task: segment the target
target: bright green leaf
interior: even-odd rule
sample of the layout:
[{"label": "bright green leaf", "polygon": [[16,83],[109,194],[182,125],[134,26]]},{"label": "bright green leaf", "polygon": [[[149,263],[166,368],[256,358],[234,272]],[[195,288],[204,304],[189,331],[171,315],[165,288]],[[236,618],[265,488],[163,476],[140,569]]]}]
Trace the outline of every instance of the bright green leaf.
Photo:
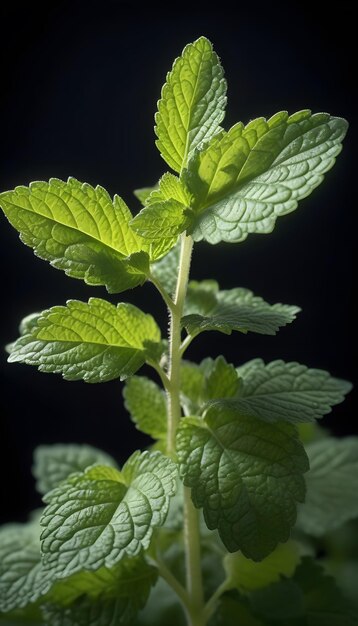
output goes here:
[{"label": "bright green leaf", "polygon": [[324,173],[332,167],[339,152],[348,126],[345,120],[322,113],[311,115],[310,111],[304,110],[290,116],[285,112],[278,113],[268,120],[261,118],[253,120],[245,127],[239,123],[216,137],[203,149],[196,150],[183,174],[183,180],[196,201],[192,205],[198,216],[192,232],[195,242],[203,239],[213,244],[223,241],[234,242],[242,241],[251,233],[269,233],[274,229],[276,218],[296,209],[298,201],[307,196],[322,182]]},{"label": "bright green leaf", "polygon": [[272,583],[280,580],[281,576],[291,577],[292,576],[300,560],[298,544],[290,540],[283,544],[279,544],[267,557],[260,562],[256,563],[250,559],[246,558],[241,552],[230,553],[225,556],[224,561],[225,568],[229,582],[228,588],[233,587],[245,592],[264,587]]},{"label": "bright green leaf", "polygon": [[71,476],[46,496],[47,505],[41,521],[44,528],[41,538],[45,568],[60,579],[85,569],[97,569],[104,566],[111,567],[118,563],[124,555],[137,555],[142,548],[148,548],[154,528],[163,525],[167,515],[170,497],[174,495],[176,484],[176,466],[171,460],[160,453],[135,452],[124,466],[121,472],[113,468],[102,466],[95,466],[83,472]]},{"label": "bright green leaf", "polygon": [[191,222],[191,218],[189,210],[182,204],[176,200],[171,199],[160,202],[156,202],[145,206],[131,222],[132,228],[147,240],[174,240],[173,246],[179,234],[185,231]]},{"label": "bright green leaf", "polygon": [[67,275],[84,280],[90,285],[105,285],[109,293],[117,293],[143,283],[147,276],[136,269],[136,257],[138,253],[148,259],[149,246],[143,240],[130,226],[132,215],[123,200],[117,196],[112,200],[107,192],[99,185],[95,188],[85,183],[83,184],[71,177],[67,183],[57,179],[52,179],[48,182],[34,182],[28,187],[21,186],[12,191],[0,193],[0,204],[10,222],[20,233],[21,240],[27,245],[33,248],[37,256],[47,260],[56,268],[64,270]]},{"label": "bright green leaf", "polygon": [[146,361],[146,342],[160,343],[160,331],[152,316],[145,314],[132,304],[121,303],[116,306],[97,298],[90,298],[88,304],[74,300],[67,301],[67,306],[56,306],[43,312],[31,332],[18,339],[13,345],[8,362],[21,362],[38,366],[42,372],[62,373],[64,378],[70,380],[82,379],[88,382],[103,382],[119,377],[123,379],[135,373]]},{"label": "bright green leaf", "polygon": [[226,405],[234,406],[246,414],[254,416],[269,422],[286,421],[296,424],[313,421],[330,412],[332,406],[344,400],[344,395],[350,391],[352,385],[346,381],[331,377],[329,373],[323,370],[311,369],[296,362],[285,363],[281,360],[274,361],[266,365],[261,359],[254,359],[236,370],[243,381],[236,399],[225,400]]},{"label": "bright green leaf", "polygon": [[300,309],[295,306],[280,304],[269,305],[261,297],[255,296],[251,291],[241,288],[219,291],[217,283],[210,281],[197,282],[192,280],[189,285],[188,294],[182,322],[189,334],[196,335],[203,331],[214,330],[228,334],[235,330],[245,333],[250,331],[262,334],[274,335],[280,327],[293,321]]},{"label": "bright green leaf", "polygon": [[138,429],[156,439],[165,439],[167,430],[167,417],[166,400],[164,392],[152,381],[145,377],[133,376],[127,380],[123,392],[126,407]]},{"label": "bright green leaf", "polygon": [[155,116],[157,140],[156,144],[163,158],[175,171],[180,172],[195,148],[204,141],[210,139],[218,130],[224,115],[224,110],[226,103],[226,83],[219,60],[212,48],[212,44],[204,37],[200,38],[185,47],[180,57],[175,60],[172,70],[167,74],[167,80],[162,89],[161,98],[158,103],[158,111]]},{"label": "bright green leaf", "polygon": [[136,198],[140,201],[143,206],[145,205],[148,198],[152,192],[158,188],[158,185],[157,185],[150,187],[146,187],[137,189],[133,192]]},{"label": "bright green leaf", "polygon": [[43,572],[40,555],[40,530],[37,522],[23,524],[14,524],[2,527],[0,531],[0,611],[6,612],[25,607],[31,602],[36,600],[47,591],[51,584],[50,580]]},{"label": "bright green leaf", "polygon": [[33,476],[37,479],[36,486],[37,490],[43,495],[52,489],[74,472],[83,471],[88,467],[94,464],[108,465],[116,468],[116,462],[106,453],[91,446],[83,444],[56,444],[52,445],[42,445],[37,447],[34,452]]},{"label": "bright green leaf", "polygon": [[205,420],[197,418],[182,418],[177,437],[177,449],[181,473],[185,485],[191,487],[194,505],[198,508],[203,507],[206,524],[211,529],[217,528],[224,544],[230,552],[241,550],[245,556],[256,561],[264,559],[280,542],[288,541],[290,530],[296,520],[296,503],[304,500],[305,486],[302,474],[308,470],[308,460],[294,427],[285,423],[269,424],[241,414],[233,409],[212,406],[206,413]]},{"label": "bright green leaf", "polygon": [[358,437],[348,437],[341,440],[329,438],[314,442],[305,446],[310,462],[310,470],[306,476],[307,492],[305,503],[299,507],[298,514],[297,527],[310,535],[319,536],[334,530],[351,519],[358,518],[358,493],[357,489],[358,457]]},{"label": "bright green leaf", "polygon": [[161,178],[156,188],[153,188],[151,193],[147,198],[145,204],[149,205],[160,202],[164,202],[170,200],[174,200],[186,207],[190,207],[192,198],[190,194],[179,178],[171,173],[166,172]]}]

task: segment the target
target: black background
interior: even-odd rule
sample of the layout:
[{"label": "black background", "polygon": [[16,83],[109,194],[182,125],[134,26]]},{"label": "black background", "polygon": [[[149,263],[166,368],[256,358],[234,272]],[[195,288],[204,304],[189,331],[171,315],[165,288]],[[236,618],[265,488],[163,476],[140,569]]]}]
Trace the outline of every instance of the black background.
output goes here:
[{"label": "black background", "polygon": [[[70,174],[90,184],[101,184],[112,194],[118,191],[136,212],[140,206],[131,193],[134,188],[154,184],[166,167],[154,145],[153,116],[165,75],[186,43],[204,34],[211,39],[222,60],[230,87],[226,125],[285,109],[291,112],[307,107],[346,117],[352,124],[342,155],[322,186],[301,204],[297,212],[280,219],[270,236],[251,235],[244,244],[210,246],[202,243],[195,248],[192,276],[199,279],[216,276],[223,287],[247,286],[269,301],[301,305],[303,311],[295,323],[281,330],[277,336],[203,334],[189,350],[187,357],[196,360],[223,352],[229,361],[239,364],[251,358],[297,360],[311,366],[325,368],[338,376],[354,380],[353,341],[356,318],[352,307],[355,198],[354,137],[355,127],[353,91],[352,40],[354,20],[347,2],[332,11],[322,5],[298,2],[231,6],[223,3],[214,13],[200,5],[148,6],[144,12],[139,5],[104,1],[100,2],[58,2],[45,9],[12,5],[1,9],[0,189],[4,190],[53,176],[66,179]],[[27,511],[39,504],[30,472],[32,449],[41,442],[86,442],[101,447],[123,462],[133,448],[146,445],[147,439],[135,431],[122,405],[120,382],[97,385],[64,382],[61,377],[41,374],[35,368],[7,364],[5,351],[0,351],[1,400],[0,502],[3,506],[2,520],[22,519]],[[2,279],[0,346],[16,337],[19,320],[25,315],[74,298],[85,300],[92,295],[107,297],[104,288],[93,289],[50,267],[19,242],[17,234],[3,218],[0,227],[0,264]],[[357,432],[352,393],[345,404],[337,406],[325,422],[338,436]],[[109,299],[127,299],[158,316],[165,332],[165,309],[150,285]]]}]

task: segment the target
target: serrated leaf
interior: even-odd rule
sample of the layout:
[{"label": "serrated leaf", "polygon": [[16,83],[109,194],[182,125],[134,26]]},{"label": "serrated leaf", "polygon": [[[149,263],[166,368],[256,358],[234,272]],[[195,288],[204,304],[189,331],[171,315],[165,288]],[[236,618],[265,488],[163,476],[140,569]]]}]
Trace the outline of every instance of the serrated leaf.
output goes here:
[{"label": "serrated leaf", "polygon": [[269,422],[284,421],[296,424],[313,421],[330,412],[332,406],[344,400],[344,395],[350,391],[351,386],[349,382],[331,377],[327,371],[309,368],[296,362],[290,362],[286,363],[281,360],[277,360],[265,365],[261,359],[254,359],[236,370],[243,381],[237,397],[224,402],[227,405],[235,407],[248,415],[252,415]]},{"label": "serrated leaf", "polygon": [[200,414],[206,402],[209,402],[215,399],[235,396],[238,392],[241,382],[236,371],[234,366],[226,362],[224,356],[220,356],[216,359],[206,358],[199,365],[188,361],[183,361],[181,369],[181,403],[186,415],[196,415]]},{"label": "serrated leaf", "polygon": [[228,588],[237,588],[243,592],[247,592],[264,587],[274,582],[278,582],[282,576],[288,577],[292,576],[300,560],[298,544],[290,540],[288,542],[278,545],[273,552],[260,562],[256,563],[250,559],[248,559],[240,552],[228,554],[224,557],[224,563],[228,581]]},{"label": "serrated leaf", "polygon": [[143,206],[146,204],[146,201],[150,195],[154,190],[158,188],[158,184],[154,186],[150,187],[145,187],[134,190],[133,192],[135,196],[140,202]]},{"label": "serrated leaf", "polygon": [[219,291],[216,281],[202,281],[204,282],[190,281],[182,322],[189,334],[194,336],[204,331],[213,330],[229,334],[234,330],[246,333],[250,331],[262,334],[274,335],[280,327],[292,322],[300,310],[299,307],[281,304],[270,305],[260,297],[254,295],[251,291],[241,288]]},{"label": "serrated leaf", "polygon": [[165,522],[169,505],[169,498],[175,494],[177,467],[171,460],[160,453],[136,452],[130,457],[120,473],[117,469],[101,466],[96,466],[72,476],[47,495],[45,500],[48,504],[44,512],[41,522],[44,528],[41,538],[41,543],[45,567],[60,579],[85,569],[97,569],[101,567],[112,567],[126,555],[134,556],[148,547],[154,528],[160,526]]},{"label": "serrated leaf", "polygon": [[349,604],[338,588],[333,578],[325,574],[323,568],[310,557],[303,557],[302,561],[298,566],[292,578],[275,583],[250,594],[250,604],[253,612],[263,619],[265,623],[286,626],[356,626],[356,620]]},{"label": "serrated leaf", "polygon": [[146,603],[152,586],[156,583],[158,575],[156,568],[148,564],[142,556],[122,559],[115,567],[108,569],[103,567],[95,571],[80,571],[67,579],[57,581],[45,598],[47,603],[44,608],[44,614],[51,624],[65,625],[70,622],[71,626],[92,624],[102,624],[106,626],[114,620],[113,624],[131,624],[139,611]]},{"label": "serrated leaf", "polygon": [[163,158],[175,171],[180,172],[193,150],[205,140],[210,139],[217,131],[224,116],[224,110],[226,103],[226,83],[218,57],[213,50],[210,42],[205,37],[201,37],[193,43],[186,46],[183,51],[181,56],[175,60],[172,70],[168,73],[166,82],[162,89],[161,98],[158,103],[158,111],[155,116],[157,140],[156,144]]},{"label": "serrated leaf", "polygon": [[308,534],[315,536],[321,536],[339,527],[351,519],[358,518],[358,492],[357,485],[358,463],[358,437],[348,437],[341,440],[329,438],[314,442],[305,446],[310,462],[310,470],[306,476],[307,492],[305,503],[299,507],[297,523],[297,527]]},{"label": "serrated leaf", "polygon": [[21,240],[27,245],[33,248],[37,256],[47,260],[55,267],[62,270],[71,277],[82,279],[89,285],[104,285],[110,293],[117,293],[141,284],[145,281],[146,275],[136,269],[136,257],[138,253],[147,259],[148,266],[150,248],[130,226],[132,215],[123,200],[117,196],[112,200],[107,192],[99,185],[95,188],[70,177],[67,183],[55,178],[47,182],[34,182],[28,187],[20,186],[13,190],[0,194],[0,205],[12,225],[19,231]]},{"label": "serrated leaf", "polygon": [[157,187],[153,188],[149,196],[147,196],[145,204],[149,205],[160,202],[164,202],[170,200],[174,200],[186,207],[190,207],[191,201],[192,199],[190,194],[179,178],[171,173],[167,172],[160,179]]},{"label": "serrated leaf", "polygon": [[165,439],[167,431],[167,417],[166,400],[164,392],[152,381],[145,377],[133,376],[126,383],[123,392],[126,407],[138,429],[156,439]]},{"label": "serrated leaf", "polygon": [[74,472],[82,471],[94,464],[108,465],[116,468],[116,463],[112,457],[104,452],[89,445],[81,444],[55,444],[53,445],[41,445],[36,448],[34,452],[34,464],[32,469],[34,477],[37,479],[36,487],[40,494],[44,494],[52,489]]},{"label": "serrated leaf", "polygon": [[154,202],[145,206],[131,222],[132,228],[143,237],[148,240],[158,241],[170,240],[174,245],[179,234],[185,231],[191,223],[191,213],[182,203],[172,199],[162,201]]},{"label": "serrated leaf", "polygon": [[291,528],[296,520],[296,503],[303,501],[305,493],[303,474],[308,470],[308,460],[294,427],[287,423],[268,424],[254,418],[247,417],[232,409],[212,406],[206,413],[205,420],[197,418],[183,418],[180,423],[177,438],[177,450],[181,474],[185,485],[191,487],[193,503],[198,508],[202,507],[208,529],[218,529],[221,539],[230,552],[241,550],[245,556],[256,561],[262,560],[274,549],[277,544],[288,540]]},{"label": "serrated leaf", "polygon": [[0,611],[7,612],[25,607],[31,602],[35,601],[48,590],[51,584],[50,580],[44,575],[41,563],[40,550],[39,526],[37,522],[21,524],[11,524],[0,529]]},{"label": "serrated leaf", "polygon": [[163,258],[151,265],[151,274],[158,280],[168,293],[169,295],[173,295],[176,285],[179,265],[180,251],[180,245],[176,244]]},{"label": "serrated leaf", "polygon": [[[131,304],[121,303],[116,306],[97,298],[90,298],[87,304],[76,300],[69,300],[66,306],[57,306],[42,312],[31,332],[18,339],[13,345],[8,362],[21,362],[38,366],[41,372],[61,373],[65,379],[72,380],[82,379],[87,382],[104,382],[119,377],[123,379],[135,373],[146,361],[146,343],[160,344],[160,330],[152,317]],[[151,353],[154,346],[149,345]]]},{"label": "serrated leaf", "polygon": [[206,379],[205,392],[205,398],[208,400],[215,399],[221,397],[230,397],[235,396],[239,389],[240,385],[240,381],[234,366],[228,363],[223,356],[220,356],[213,360]]},{"label": "serrated leaf", "polygon": [[242,241],[251,233],[268,233],[273,230],[277,218],[296,209],[299,200],[307,196],[322,182],[324,174],[332,167],[339,152],[348,126],[345,120],[322,113],[312,115],[310,111],[304,110],[288,116],[287,112],[280,112],[268,120],[261,118],[252,121],[245,127],[239,122],[226,133],[222,133],[213,139],[206,148],[196,150],[183,173],[183,180],[195,200],[192,206],[198,216],[191,230],[195,242],[203,239],[213,244],[223,241],[234,242]]}]

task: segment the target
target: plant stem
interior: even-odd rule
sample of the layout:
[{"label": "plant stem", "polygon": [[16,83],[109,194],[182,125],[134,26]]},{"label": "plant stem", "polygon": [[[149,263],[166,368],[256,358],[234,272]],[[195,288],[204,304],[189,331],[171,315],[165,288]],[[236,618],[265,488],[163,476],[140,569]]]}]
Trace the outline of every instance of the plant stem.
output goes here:
[{"label": "plant stem", "polygon": [[[191,255],[193,243],[192,238],[183,234],[181,238],[181,249],[176,290],[174,298],[174,306],[170,310],[169,361],[169,369],[168,376],[170,382],[168,392],[168,422],[167,453],[175,457],[176,450],[175,439],[177,427],[181,416],[180,395],[181,341],[181,321],[185,300],[190,268]],[[190,620],[188,626],[205,626],[204,607],[204,600],[201,569],[199,515],[192,503],[189,489],[184,487],[184,535],[186,570],[186,589],[189,601],[187,608]]]},{"label": "plant stem", "polygon": [[189,604],[189,600],[188,595],[186,590],[168,568],[162,558],[157,555],[155,561],[161,576],[167,583],[180,599],[186,614],[188,609]]},{"label": "plant stem", "polygon": [[192,503],[190,489],[184,486],[184,537],[186,568],[186,582],[187,590],[190,600],[190,615],[191,619],[190,626],[205,626],[206,622],[204,614],[204,599],[202,579],[201,564],[200,532],[199,525],[199,513]]},{"label": "plant stem", "polygon": [[181,357],[180,353],[181,339],[181,320],[185,299],[190,267],[191,256],[193,241],[191,237],[187,237],[184,232],[181,241],[181,249],[177,282],[176,290],[174,300],[174,306],[170,311],[169,352],[169,370],[168,374],[170,382],[170,388],[168,392],[168,421],[167,444],[167,453],[172,456],[175,456],[175,439],[177,426],[181,416],[180,397],[180,371]]}]

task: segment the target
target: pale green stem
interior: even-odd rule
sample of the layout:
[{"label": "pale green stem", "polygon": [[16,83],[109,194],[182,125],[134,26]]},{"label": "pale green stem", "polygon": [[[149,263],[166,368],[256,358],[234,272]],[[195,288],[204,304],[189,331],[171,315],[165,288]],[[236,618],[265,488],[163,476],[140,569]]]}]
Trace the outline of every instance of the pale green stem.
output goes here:
[{"label": "pale green stem", "polygon": [[[171,309],[169,344],[169,364],[168,415],[167,451],[170,456],[176,457],[176,445],[175,440],[177,427],[181,417],[180,392],[181,348],[181,319],[183,312],[188,282],[193,241],[191,237],[184,234],[181,237],[181,249],[177,282],[176,290],[174,298],[174,305]],[[192,504],[189,488],[184,488],[184,534],[186,569],[186,589],[189,601],[188,609],[189,617],[188,626],[205,626],[204,609],[204,601],[201,566],[199,520],[198,512]]]},{"label": "pale green stem", "polygon": [[221,596],[224,592],[228,590],[228,582],[226,579],[216,590],[206,604],[204,610],[204,623],[205,625],[214,612],[217,606],[218,601]]},{"label": "pale green stem", "polygon": [[181,416],[180,395],[180,375],[181,357],[180,353],[181,339],[181,322],[187,287],[193,242],[192,238],[184,235],[183,233],[181,241],[181,250],[176,290],[174,300],[174,308],[171,309],[170,314],[169,351],[169,370],[168,374],[170,382],[170,387],[168,393],[168,421],[167,444],[167,453],[173,457],[175,454],[175,439],[177,426]]},{"label": "pale green stem", "polygon": [[180,353],[181,357],[183,356],[186,350],[194,339],[194,336],[189,334],[188,334],[182,342],[180,348]]},{"label": "pale green stem", "polygon": [[200,531],[199,524],[199,512],[192,503],[190,489],[184,486],[184,539],[186,567],[186,582],[187,590],[190,600],[190,626],[205,626],[206,622],[204,611],[204,599],[202,578],[201,563]]},{"label": "pale green stem", "polygon": [[159,555],[156,556],[155,561],[158,568],[160,576],[166,581],[168,585],[176,594],[180,600],[186,613],[188,612],[189,600],[188,594],[186,590],[165,564],[165,563]]}]

